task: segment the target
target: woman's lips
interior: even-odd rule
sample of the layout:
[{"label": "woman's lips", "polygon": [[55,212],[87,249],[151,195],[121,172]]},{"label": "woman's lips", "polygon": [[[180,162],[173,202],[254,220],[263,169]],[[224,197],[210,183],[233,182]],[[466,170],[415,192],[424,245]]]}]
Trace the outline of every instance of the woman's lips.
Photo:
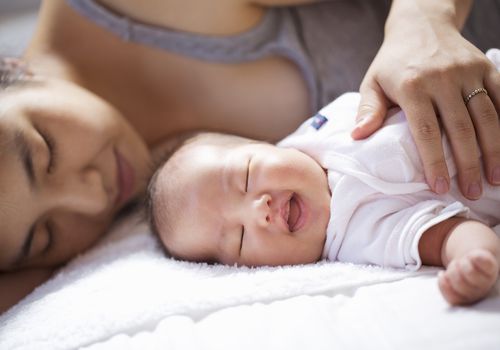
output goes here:
[{"label": "woman's lips", "polygon": [[118,194],[116,199],[116,203],[119,207],[128,201],[132,195],[134,189],[135,179],[134,169],[133,169],[128,161],[121,154],[118,150],[115,150],[115,154],[117,163],[117,182]]}]

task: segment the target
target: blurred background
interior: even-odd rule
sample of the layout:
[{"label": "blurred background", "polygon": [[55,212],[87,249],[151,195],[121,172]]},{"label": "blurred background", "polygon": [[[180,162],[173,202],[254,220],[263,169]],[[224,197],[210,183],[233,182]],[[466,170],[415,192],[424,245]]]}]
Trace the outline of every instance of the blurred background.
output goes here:
[{"label": "blurred background", "polygon": [[38,9],[41,1],[39,0],[0,0],[0,55],[7,56],[20,56],[27,44],[35,28]]}]

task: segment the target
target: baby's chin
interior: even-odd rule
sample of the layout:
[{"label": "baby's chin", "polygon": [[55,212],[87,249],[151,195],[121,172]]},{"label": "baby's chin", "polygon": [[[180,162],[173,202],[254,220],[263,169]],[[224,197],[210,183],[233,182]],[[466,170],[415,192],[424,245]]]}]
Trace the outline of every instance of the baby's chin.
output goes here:
[{"label": "baby's chin", "polygon": [[288,260],[281,264],[277,264],[276,266],[282,265],[286,266],[287,265],[302,265],[313,264],[318,262],[323,259],[322,258],[323,248],[321,247],[320,249],[308,252],[309,253],[302,255],[304,256],[296,256]]}]

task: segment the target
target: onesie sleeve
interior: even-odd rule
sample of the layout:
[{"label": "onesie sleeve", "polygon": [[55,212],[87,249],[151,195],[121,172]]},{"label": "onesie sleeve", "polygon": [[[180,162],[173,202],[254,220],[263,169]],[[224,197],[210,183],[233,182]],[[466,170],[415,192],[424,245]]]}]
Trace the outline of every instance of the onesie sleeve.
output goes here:
[{"label": "onesie sleeve", "polygon": [[387,267],[402,268],[413,270],[419,269],[422,263],[418,250],[418,243],[423,233],[429,228],[453,216],[467,216],[468,208],[459,202],[448,203],[439,199],[432,199],[421,201],[417,201],[414,196],[401,195],[392,197],[382,196],[361,204],[354,212],[346,228],[335,260],[363,264],[374,264]]}]

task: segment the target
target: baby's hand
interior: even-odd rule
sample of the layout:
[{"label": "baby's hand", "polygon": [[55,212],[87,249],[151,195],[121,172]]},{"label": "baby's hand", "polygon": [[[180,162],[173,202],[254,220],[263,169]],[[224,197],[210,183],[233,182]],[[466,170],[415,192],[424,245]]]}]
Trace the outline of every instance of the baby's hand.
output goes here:
[{"label": "baby's hand", "polygon": [[439,287],[445,299],[452,305],[464,305],[471,304],[480,300],[486,296],[496,282],[499,272],[499,264],[496,258],[489,250],[483,249],[475,249],[460,258],[451,261],[446,270],[438,275],[438,281]]}]

